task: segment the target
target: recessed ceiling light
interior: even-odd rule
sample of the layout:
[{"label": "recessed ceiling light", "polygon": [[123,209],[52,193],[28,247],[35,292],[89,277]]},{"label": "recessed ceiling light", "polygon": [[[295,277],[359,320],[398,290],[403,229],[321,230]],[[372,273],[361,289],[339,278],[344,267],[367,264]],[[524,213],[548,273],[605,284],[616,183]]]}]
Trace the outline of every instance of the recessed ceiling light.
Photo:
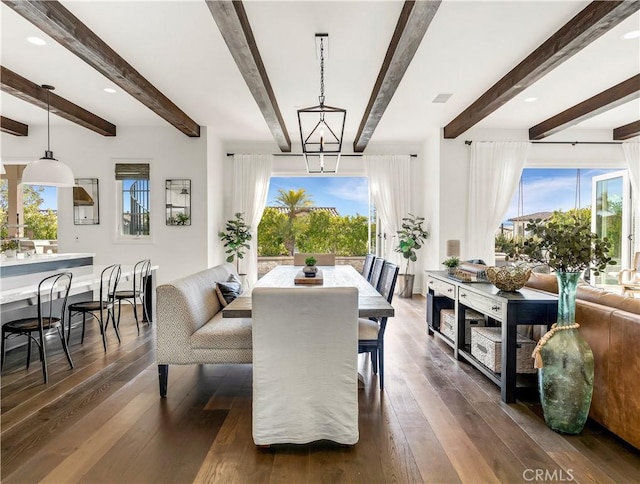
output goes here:
[{"label": "recessed ceiling light", "polygon": [[32,36],[26,38],[26,40],[33,45],[42,46],[46,45],[46,42],[42,39],[38,37]]},{"label": "recessed ceiling light", "polygon": [[631,39],[639,38],[640,36],[640,30],[633,30],[635,31],[631,31],[623,35],[623,38],[628,40]]},{"label": "recessed ceiling light", "polygon": [[116,93],[116,90],[112,88],[106,87],[108,88],[104,88],[104,91],[108,93]]},{"label": "recessed ceiling light", "polygon": [[529,97],[525,99],[524,98],[524,102],[530,103],[533,102],[537,101],[539,99],[536,97]]}]

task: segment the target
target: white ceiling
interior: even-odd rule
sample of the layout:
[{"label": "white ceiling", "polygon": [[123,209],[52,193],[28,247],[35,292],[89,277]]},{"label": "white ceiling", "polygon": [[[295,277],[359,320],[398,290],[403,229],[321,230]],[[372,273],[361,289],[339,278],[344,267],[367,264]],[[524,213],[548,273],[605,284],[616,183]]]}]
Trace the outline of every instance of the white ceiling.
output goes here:
[{"label": "white ceiling", "polygon": [[[586,1],[468,1],[444,0],[373,136],[370,145],[401,142],[418,143],[436,128],[443,127],[590,2]],[[238,70],[207,7],[203,0],[161,1],[61,1],[64,5],[197,123],[211,128],[225,142],[269,142],[274,141],[261,113]],[[345,144],[349,152],[404,2],[400,1],[245,1],[244,6],[295,151],[299,143],[296,109],[317,104],[319,91],[319,61],[315,58],[315,32],[329,32],[329,58],[325,63],[326,104],[346,108]],[[119,126],[164,126],[166,122],[2,3],[1,7],[1,64],[37,84],[54,84],[57,94]],[[623,34],[640,28],[640,13],[635,14],[582,50],[475,126],[479,128],[528,128],[640,72],[640,39],[624,40]],[[579,128],[614,128],[640,119],[640,100],[636,100],[581,123]],[[44,111],[3,92],[0,98],[2,115],[30,125],[47,125]],[[431,102],[438,93],[453,93],[446,105]],[[25,41],[27,36],[38,36],[48,42],[40,48]],[[52,115],[52,125],[72,125],[67,121]],[[104,87],[116,87],[117,94],[104,93]],[[523,99],[534,96],[539,100],[526,104]]]}]

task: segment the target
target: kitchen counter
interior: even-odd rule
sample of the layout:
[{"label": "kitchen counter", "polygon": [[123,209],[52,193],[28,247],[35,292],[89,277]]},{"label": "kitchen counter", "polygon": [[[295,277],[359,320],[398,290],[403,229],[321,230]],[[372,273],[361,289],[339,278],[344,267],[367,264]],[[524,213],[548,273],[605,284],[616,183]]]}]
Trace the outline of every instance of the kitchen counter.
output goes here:
[{"label": "kitchen counter", "polygon": [[[15,302],[21,301],[27,305],[31,305],[36,303],[38,285],[42,279],[59,271],[53,271],[34,274],[27,274],[3,279],[0,291],[0,305],[4,305]],[[100,280],[101,272],[108,266],[102,265],[91,265],[78,267],[68,268],[67,271],[73,273],[72,287],[70,295],[84,293],[98,289],[100,285]],[[133,266],[122,266],[122,271],[120,283],[125,286],[127,282],[133,278]],[[153,266],[152,270],[156,270],[158,266]]]},{"label": "kitchen counter", "polygon": [[69,268],[85,266],[93,264],[93,258],[95,254],[89,253],[70,253],[48,254],[34,254],[28,257],[27,254],[21,253],[21,257],[7,258],[3,255],[0,261],[0,278],[24,275]]}]

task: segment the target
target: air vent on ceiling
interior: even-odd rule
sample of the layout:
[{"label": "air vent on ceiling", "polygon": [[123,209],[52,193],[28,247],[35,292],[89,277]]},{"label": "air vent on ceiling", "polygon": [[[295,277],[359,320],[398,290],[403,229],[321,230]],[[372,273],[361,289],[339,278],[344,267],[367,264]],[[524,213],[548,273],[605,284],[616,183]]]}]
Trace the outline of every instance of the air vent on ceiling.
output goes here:
[{"label": "air vent on ceiling", "polygon": [[449,100],[452,95],[451,93],[440,93],[433,99],[432,103],[445,103]]}]

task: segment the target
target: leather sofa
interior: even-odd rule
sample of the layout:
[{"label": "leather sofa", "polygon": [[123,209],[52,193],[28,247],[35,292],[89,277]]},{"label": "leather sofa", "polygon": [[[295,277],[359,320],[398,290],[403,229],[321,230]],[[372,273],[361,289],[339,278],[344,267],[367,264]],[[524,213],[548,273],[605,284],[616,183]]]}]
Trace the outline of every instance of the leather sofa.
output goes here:
[{"label": "leather sofa", "polygon": [[[581,283],[577,289],[576,322],[580,324],[579,330],[592,348],[595,362],[594,390],[590,413],[590,417],[635,447],[640,449],[640,300],[616,294]],[[555,275],[533,273],[526,285],[530,288],[557,294],[557,281]]]}]

